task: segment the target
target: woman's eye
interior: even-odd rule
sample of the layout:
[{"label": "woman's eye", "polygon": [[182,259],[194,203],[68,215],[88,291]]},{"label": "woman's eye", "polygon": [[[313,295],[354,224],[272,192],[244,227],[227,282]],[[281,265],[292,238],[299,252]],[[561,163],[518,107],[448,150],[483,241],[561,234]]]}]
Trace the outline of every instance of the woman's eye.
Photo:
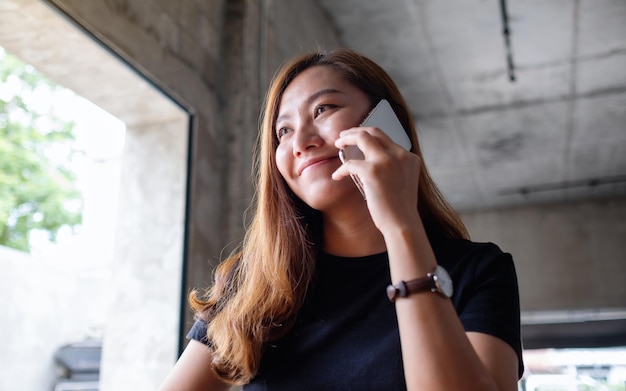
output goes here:
[{"label": "woman's eye", "polygon": [[319,116],[320,115],[327,110],[336,106],[328,104],[324,104],[316,107],[315,112],[315,117]]},{"label": "woman's eye", "polygon": [[279,140],[286,134],[289,133],[290,129],[285,127],[281,127],[283,128],[279,128],[276,132],[276,135]]}]

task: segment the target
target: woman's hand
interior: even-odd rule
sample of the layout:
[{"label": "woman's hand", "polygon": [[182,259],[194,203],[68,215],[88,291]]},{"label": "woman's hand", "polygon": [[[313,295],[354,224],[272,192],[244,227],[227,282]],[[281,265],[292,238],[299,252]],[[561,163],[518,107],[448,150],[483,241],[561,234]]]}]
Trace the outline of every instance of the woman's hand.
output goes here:
[{"label": "woman's hand", "polygon": [[357,176],[363,187],[371,216],[378,229],[384,234],[387,229],[412,226],[419,217],[417,210],[417,196],[421,158],[415,154],[407,151],[395,143],[379,128],[371,127],[356,127],[341,132],[335,143],[336,148],[343,149],[350,145],[355,145],[362,151],[365,158],[348,160],[333,173],[333,179],[340,180],[352,174]]}]

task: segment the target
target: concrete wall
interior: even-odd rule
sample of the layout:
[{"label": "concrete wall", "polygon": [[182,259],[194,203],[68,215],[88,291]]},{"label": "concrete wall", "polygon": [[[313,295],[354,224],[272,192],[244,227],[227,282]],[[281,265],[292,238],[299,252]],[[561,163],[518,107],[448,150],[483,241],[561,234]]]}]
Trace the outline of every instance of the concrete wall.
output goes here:
[{"label": "concrete wall", "polygon": [[522,311],[543,311],[611,308],[626,308],[626,285],[623,281],[626,274],[626,197],[574,203],[550,204],[484,212],[466,213],[462,216],[474,240],[496,242],[503,250],[513,254],[519,278]]},{"label": "concrete wall", "polygon": [[108,309],[104,332],[101,374],[101,386],[103,390],[144,389],[154,389],[177,357],[180,300],[183,252],[187,141],[185,123],[178,120],[145,125],[127,130],[119,200],[117,236],[111,278],[107,289]]},{"label": "concrete wall", "polygon": [[[63,19],[47,5],[35,0],[5,0],[0,18],[0,44],[53,79],[106,109],[125,123],[127,136],[123,160],[117,236],[113,258],[97,276],[65,270],[63,256],[46,256],[42,262],[23,262],[4,269],[13,280],[5,286],[14,316],[2,317],[2,342],[7,360],[3,360],[1,389],[48,390],[56,374],[52,362],[52,351],[62,344],[81,339],[89,330],[98,329],[98,337],[104,336],[102,371],[103,389],[155,389],[178,355],[178,339],[185,217],[185,199],[188,147],[188,115],[134,72]],[[93,246],[79,260],[79,268],[93,268],[94,259],[100,258],[99,246]],[[97,318],[85,316],[97,313]],[[29,379],[26,385],[21,379]]]}]

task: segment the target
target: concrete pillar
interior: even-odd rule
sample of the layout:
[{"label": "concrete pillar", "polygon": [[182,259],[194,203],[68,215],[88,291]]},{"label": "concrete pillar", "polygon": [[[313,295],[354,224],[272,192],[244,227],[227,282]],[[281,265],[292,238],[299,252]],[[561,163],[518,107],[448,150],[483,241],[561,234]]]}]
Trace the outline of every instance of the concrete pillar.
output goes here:
[{"label": "concrete pillar", "polygon": [[128,128],[123,161],[119,210],[119,219],[109,296],[110,301],[105,324],[101,374],[101,390],[147,390],[156,389],[178,355],[178,337],[183,251],[187,148],[187,120],[182,113],[179,119],[165,123],[150,124]]}]

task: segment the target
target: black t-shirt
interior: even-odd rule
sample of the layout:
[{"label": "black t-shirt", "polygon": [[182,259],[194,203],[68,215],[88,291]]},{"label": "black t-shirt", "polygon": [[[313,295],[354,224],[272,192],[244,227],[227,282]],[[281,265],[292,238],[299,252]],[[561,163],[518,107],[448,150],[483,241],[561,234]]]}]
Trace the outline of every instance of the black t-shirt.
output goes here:
[{"label": "black t-shirt", "polygon": [[[400,341],[394,304],[387,299],[385,288],[391,283],[387,254],[382,253],[365,257],[349,258],[320,254],[315,275],[294,327],[285,337],[266,346],[257,376],[243,389],[248,390],[406,390],[402,361]],[[448,270],[454,284],[453,303],[465,330],[485,333],[502,339],[516,351],[519,359],[519,375],[523,374],[522,351],[520,333],[520,312],[517,279],[511,256],[491,243],[475,243],[464,240],[447,240],[432,244],[438,263]],[[197,320],[187,337],[206,343],[206,324]]]}]

